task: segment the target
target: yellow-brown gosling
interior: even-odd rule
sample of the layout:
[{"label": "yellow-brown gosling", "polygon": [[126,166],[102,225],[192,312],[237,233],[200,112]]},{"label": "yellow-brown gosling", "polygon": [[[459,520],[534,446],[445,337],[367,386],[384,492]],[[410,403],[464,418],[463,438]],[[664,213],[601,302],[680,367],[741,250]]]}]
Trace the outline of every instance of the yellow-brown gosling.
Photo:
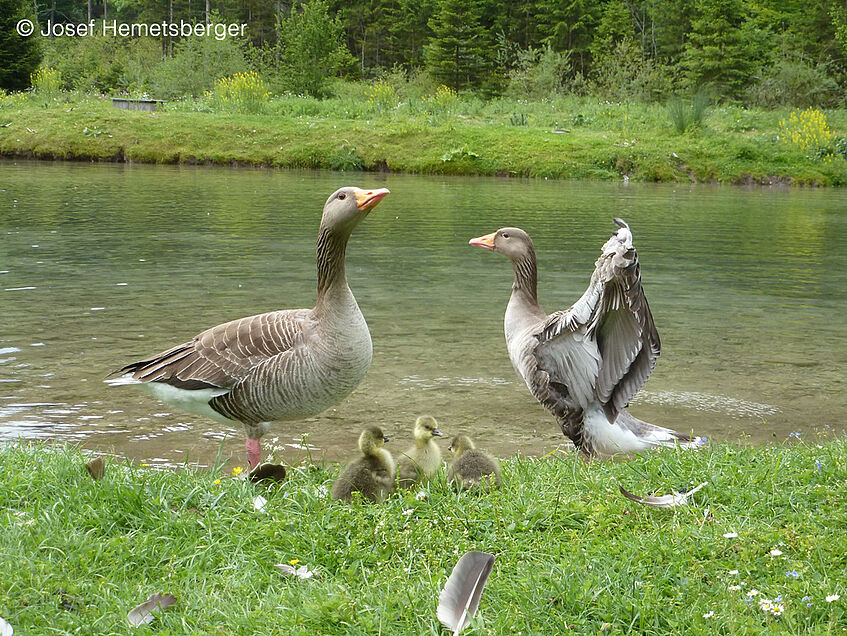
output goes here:
[{"label": "yellow-brown gosling", "polygon": [[447,476],[447,481],[457,487],[472,488],[478,485],[498,487],[502,484],[502,474],[499,461],[487,452],[477,449],[469,436],[461,435],[453,439],[449,448],[454,453],[454,458],[448,469]]},{"label": "yellow-brown gosling", "polygon": [[395,463],[391,455],[383,446],[388,440],[381,428],[373,426],[365,429],[359,437],[358,444],[362,456],[349,462],[332,487],[331,494],[332,499],[350,502],[353,492],[360,492],[362,496],[372,501],[380,501],[393,491],[396,470]]},{"label": "yellow-brown gosling", "polygon": [[412,486],[419,481],[428,481],[437,473],[441,465],[441,451],[433,438],[442,436],[441,432],[437,427],[437,422],[432,416],[419,416],[416,421],[413,432],[414,444],[398,457],[397,486],[407,488]]}]

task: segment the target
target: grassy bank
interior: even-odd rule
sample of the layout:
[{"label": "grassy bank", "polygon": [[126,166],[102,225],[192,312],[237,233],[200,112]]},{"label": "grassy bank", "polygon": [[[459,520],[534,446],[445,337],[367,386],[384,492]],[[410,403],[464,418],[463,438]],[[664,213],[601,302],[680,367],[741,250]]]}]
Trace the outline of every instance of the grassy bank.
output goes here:
[{"label": "grassy bank", "polygon": [[[173,593],[178,603],[156,619],[153,630],[163,634],[331,633],[437,634],[435,611],[439,591],[460,554],[474,549],[492,552],[498,558],[481,603],[481,618],[467,634],[551,634],[563,631],[659,634],[738,633],[841,633],[847,623],[847,441],[842,439],[815,444],[799,442],[757,449],[722,444],[696,452],[665,451],[625,462],[585,463],[563,454],[543,459],[517,458],[504,461],[505,489],[481,496],[451,492],[440,480],[424,489],[394,495],[381,505],[331,503],[325,493],[338,468],[306,466],[290,470],[287,482],[266,489],[214,471],[159,472],[143,466],[109,463],[104,480],[95,483],[83,470],[84,456],[75,449],[14,445],[0,449],[0,572],[0,614],[20,633],[132,633],[125,614],[155,591]],[[638,493],[691,486],[708,480],[689,507],[672,510],[641,507],[618,494],[619,483]],[[287,562],[308,566],[321,576],[307,581],[286,578],[273,565]],[[257,493],[269,500],[263,512],[255,510],[252,502]],[[762,608],[762,598],[772,601],[772,609]]]},{"label": "grassy bank", "polygon": [[828,111],[825,116],[832,143],[805,144],[787,140],[787,131],[779,122],[789,119],[791,111],[748,110],[730,105],[710,108],[701,124],[676,132],[668,108],[662,105],[601,103],[595,99],[570,97],[540,102],[517,100],[463,101],[454,95],[396,103],[364,98],[366,94],[322,100],[285,96],[266,101],[254,115],[224,112],[211,100],[187,100],[169,105],[166,111],[153,113],[131,112],[112,108],[111,100],[62,94],[51,99],[17,96],[0,99],[0,155],[24,157],[164,163],[200,163],[345,170],[384,170],[415,173],[565,178],[623,179],[655,181],[840,185],[847,184],[847,160],[838,153],[840,134],[847,134],[847,111]]}]

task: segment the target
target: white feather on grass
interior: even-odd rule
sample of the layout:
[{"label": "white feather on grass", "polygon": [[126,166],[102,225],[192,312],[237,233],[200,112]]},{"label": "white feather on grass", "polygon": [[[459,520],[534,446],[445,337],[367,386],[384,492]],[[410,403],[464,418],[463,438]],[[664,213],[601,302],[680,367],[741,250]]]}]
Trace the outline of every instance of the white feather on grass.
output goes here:
[{"label": "white feather on grass", "polygon": [[473,551],[467,553],[460,558],[447,580],[439,598],[437,616],[440,622],[447,628],[453,631],[454,636],[458,635],[478,609],[482,592],[493,567],[495,557],[488,553]]},{"label": "white feather on grass", "polygon": [[647,496],[643,497],[635,495],[626,490],[621,486],[619,486],[620,491],[625,497],[642,504],[655,507],[666,508],[676,507],[686,505],[689,497],[705,486],[709,482],[704,482],[692,489],[687,491],[676,492],[672,494],[660,496]]}]

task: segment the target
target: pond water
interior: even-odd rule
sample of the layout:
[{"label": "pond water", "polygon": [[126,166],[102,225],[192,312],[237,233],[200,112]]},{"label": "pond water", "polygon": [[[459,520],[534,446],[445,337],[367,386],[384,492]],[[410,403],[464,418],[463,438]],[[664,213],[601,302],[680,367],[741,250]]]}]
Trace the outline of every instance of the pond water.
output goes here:
[{"label": "pond water", "polygon": [[654,423],[723,440],[782,441],[794,431],[809,439],[817,432],[844,432],[847,349],[847,191],[570,182],[243,170],[221,168],[21,162],[0,162],[0,439],[59,439],[153,463],[213,462],[217,454],[244,463],[243,431],[174,410],[134,387],[108,387],[101,379],[118,367],[191,338],[202,329],[238,317],[281,308],[312,307],[315,293],[314,245],[321,206],[330,192],[343,185],[390,188],[392,193],[355,232],[348,251],[348,278],[374,336],[374,363],[364,383],[338,407],[302,422],[278,423],[264,439],[290,462],[306,454],[335,461],[351,453],[363,424],[379,423],[399,441],[389,446],[401,451],[417,414],[433,413],[446,433],[469,432],[485,447],[502,455],[548,453],[565,443],[554,420],[538,405],[509,366],[501,322],[511,286],[511,269],[504,258],[466,245],[469,238],[509,225],[521,226],[533,235],[539,259],[541,303],[549,311],[566,308],[584,291],[599,249],[613,228],[610,218],[619,215],[631,224],[642,263],[644,284],[664,346],[657,368],[632,407],[633,414]]}]

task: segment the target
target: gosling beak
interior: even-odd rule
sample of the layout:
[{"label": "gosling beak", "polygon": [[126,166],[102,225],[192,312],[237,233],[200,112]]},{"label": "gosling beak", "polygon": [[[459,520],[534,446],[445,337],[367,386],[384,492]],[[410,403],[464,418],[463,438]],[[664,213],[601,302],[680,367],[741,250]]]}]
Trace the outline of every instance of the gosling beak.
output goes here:
[{"label": "gosling beak", "polygon": [[389,194],[389,190],[385,188],[373,190],[367,190],[357,189],[355,193],[358,208],[363,211],[371,209],[377,205],[385,195]]},{"label": "gosling beak", "polygon": [[443,434],[438,428],[432,430],[432,435],[435,436],[443,436]]},{"label": "gosling beak", "polygon": [[485,248],[483,249],[494,250],[494,240],[497,232],[494,232],[489,234],[475,238],[472,238],[469,242],[470,245]]},{"label": "gosling beak", "polygon": [[390,438],[386,436],[383,436],[383,440],[385,444],[386,443],[390,441]]}]

